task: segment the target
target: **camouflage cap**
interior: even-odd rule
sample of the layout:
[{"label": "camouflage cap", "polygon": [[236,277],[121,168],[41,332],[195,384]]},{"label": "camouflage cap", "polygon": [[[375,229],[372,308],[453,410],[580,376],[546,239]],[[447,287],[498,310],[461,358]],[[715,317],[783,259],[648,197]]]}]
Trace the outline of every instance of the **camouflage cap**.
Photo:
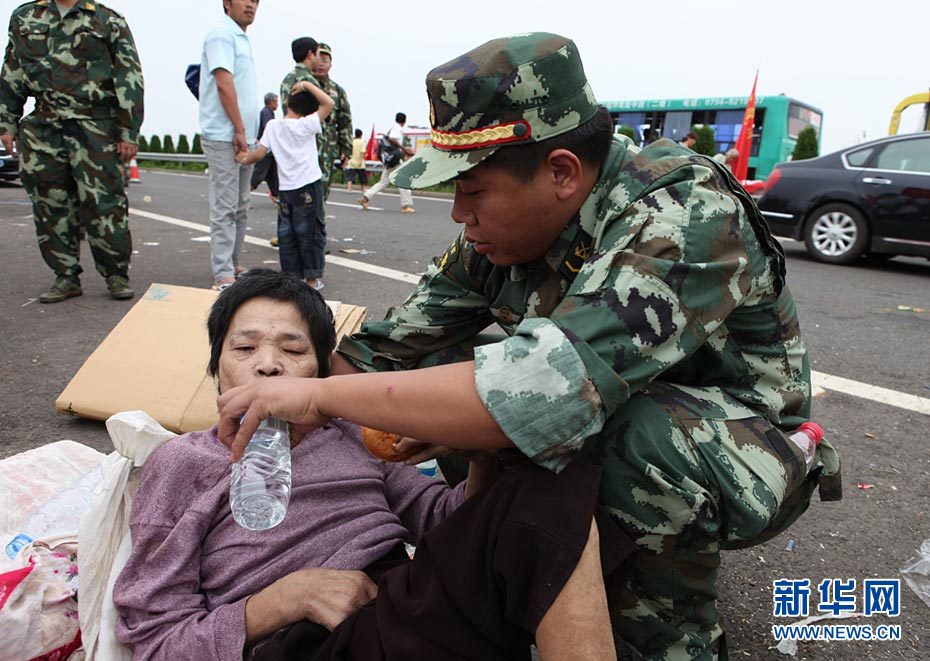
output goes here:
[{"label": "camouflage cap", "polygon": [[320,42],[317,49],[317,55],[327,54],[332,57],[332,50],[330,46],[326,43]]},{"label": "camouflage cap", "polygon": [[529,33],[492,40],[434,69],[427,75],[426,84],[430,106],[431,142],[391,175],[391,182],[402,188],[422,188],[449,180],[480,163],[500,148],[548,139],[574,129],[592,118],[598,109],[592,89],[587,81],[577,47],[570,39],[550,33]]}]

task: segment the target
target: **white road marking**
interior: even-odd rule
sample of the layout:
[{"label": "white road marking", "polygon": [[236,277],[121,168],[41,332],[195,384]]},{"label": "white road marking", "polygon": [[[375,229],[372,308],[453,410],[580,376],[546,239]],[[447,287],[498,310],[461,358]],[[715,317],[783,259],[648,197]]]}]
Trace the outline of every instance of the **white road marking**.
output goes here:
[{"label": "white road marking", "polygon": [[[336,202],[332,201],[326,201],[327,206],[331,205],[357,209],[362,211],[362,208],[357,204]],[[268,199],[268,194],[265,192],[254,191],[250,194]],[[375,211],[383,211],[383,208],[369,205],[368,210]]]},{"label": "white road marking", "polygon": [[[328,255],[325,261],[330,264],[412,284],[416,284],[421,279],[419,275],[399,271],[338,256]],[[209,226],[181,219],[145,211],[130,209],[130,214],[209,234],[210,230]],[[247,235],[244,239],[246,243],[263,247],[272,248],[268,240]]]},{"label": "white road marking", "polygon": [[[208,175],[157,170],[159,171],[141,170],[144,174],[152,174],[205,179]],[[423,200],[452,203],[452,198],[442,198],[416,195],[414,200]],[[332,188],[331,192],[355,195],[354,191],[351,193],[340,188]],[[379,194],[387,196],[399,197],[399,193],[380,192]],[[267,197],[267,193],[259,192],[253,192],[253,194]],[[344,206],[353,206],[358,208],[358,205],[339,203]],[[376,210],[382,210],[382,209],[370,206],[369,209]],[[331,205],[336,203],[329,202]]]},{"label": "white road marking", "polygon": [[[812,370],[812,385],[816,394],[819,387],[829,391],[840,392],[864,399],[927,415],[930,415],[930,399],[904,393]],[[330,264],[416,285],[421,276],[412,274],[328,254],[325,261]],[[150,212],[130,209],[130,214],[206,233],[210,231],[209,226]],[[246,235],[245,240],[248,244],[272,248],[268,240]]]},{"label": "white road marking", "polygon": [[812,370],[812,383],[828,390],[842,393],[884,404],[923,414],[930,415],[930,399],[908,394],[853,380],[818,372]]}]

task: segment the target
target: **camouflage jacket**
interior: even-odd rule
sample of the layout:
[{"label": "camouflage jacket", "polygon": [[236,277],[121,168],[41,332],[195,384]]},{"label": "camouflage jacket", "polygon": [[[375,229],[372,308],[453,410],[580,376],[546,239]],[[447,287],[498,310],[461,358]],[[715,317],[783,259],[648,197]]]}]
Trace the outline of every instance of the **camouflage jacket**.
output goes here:
[{"label": "camouflage jacket", "polygon": [[280,91],[280,101],[284,115],[287,111],[287,99],[293,86],[298,82],[304,81],[308,81],[320,88],[320,83],[306,66],[300,62],[290,73],[288,73],[282,81]]},{"label": "camouflage jacket", "polygon": [[27,97],[36,98],[35,116],[51,122],[66,119],[92,119],[115,118],[120,128],[119,140],[136,143],[143,118],[143,76],[133,37],[125,20],[120,14],[98,3],[82,0],[63,16],[50,0],[37,0],[14,9],[9,26],[9,38],[0,80],[0,133],[15,134]]},{"label": "camouflage jacket", "polygon": [[323,131],[318,138],[321,165],[324,161],[324,153],[332,169],[332,163],[342,155],[352,156],[353,128],[350,105],[345,89],[330,78],[325,81],[322,88],[333,100],[335,105],[332,112],[328,117],[323,127]]},{"label": "camouflage jacket", "polygon": [[524,265],[497,268],[459,236],[427,270],[415,291],[383,321],[365,323],[360,332],[342,341],[338,351],[358,367],[370,371],[408,369],[449,360],[456,346],[467,345],[493,321],[510,337],[474,349],[476,390],[485,406],[518,449],[537,462],[556,470],[632,395],[654,379],[692,386],[716,386],[779,426],[791,429],[810,416],[810,371],[793,300],[784,281],[784,257],[748,196],[722,167],[667,140],[640,150],[624,137],[617,137],[592,193],[543,259]]}]

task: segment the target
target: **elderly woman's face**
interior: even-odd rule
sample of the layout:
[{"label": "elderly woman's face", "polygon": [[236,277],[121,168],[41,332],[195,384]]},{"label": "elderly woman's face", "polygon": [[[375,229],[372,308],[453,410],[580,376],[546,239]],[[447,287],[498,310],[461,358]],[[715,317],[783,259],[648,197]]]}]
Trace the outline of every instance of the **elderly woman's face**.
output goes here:
[{"label": "elderly woman's face", "polygon": [[220,393],[262,377],[281,376],[314,377],[318,372],[318,361],[311,341],[308,327],[293,304],[262,297],[249,300],[238,309],[233,317],[224,340],[219,360],[218,378]]}]

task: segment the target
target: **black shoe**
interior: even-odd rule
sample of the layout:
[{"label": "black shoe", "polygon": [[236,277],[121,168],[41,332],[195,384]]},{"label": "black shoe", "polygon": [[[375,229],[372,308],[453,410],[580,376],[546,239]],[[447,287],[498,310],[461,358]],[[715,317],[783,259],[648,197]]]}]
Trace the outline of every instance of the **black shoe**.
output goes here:
[{"label": "black shoe", "polygon": [[40,303],[54,303],[63,301],[69,298],[82,295],[82,289],[78,279],[66,276],[58,276],[51,287],[40,295],[38,299]]}]

